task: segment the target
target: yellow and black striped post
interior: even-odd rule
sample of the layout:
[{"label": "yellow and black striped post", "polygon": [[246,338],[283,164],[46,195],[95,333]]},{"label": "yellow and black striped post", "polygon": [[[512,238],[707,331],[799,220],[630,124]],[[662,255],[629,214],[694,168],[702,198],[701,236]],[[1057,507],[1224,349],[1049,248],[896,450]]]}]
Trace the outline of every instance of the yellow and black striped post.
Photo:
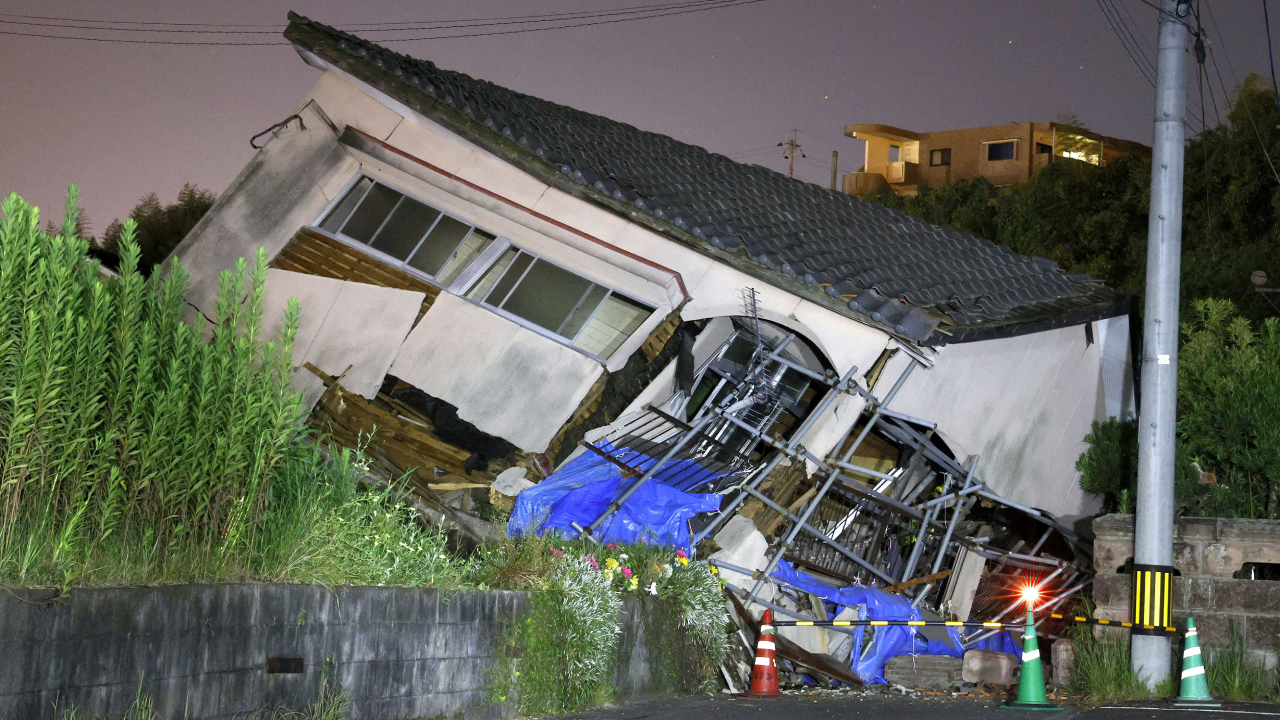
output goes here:
[{"label": "yellow and black striped post", "polygon": [[1171,602],[1171,592],[1172,578],[1176,571],[1173,567],[1141,564],[1135,564],[1133,568],[1132,619],[1132,633],[1145,635],[1164,634],[1154,629],[1172,625]]}]

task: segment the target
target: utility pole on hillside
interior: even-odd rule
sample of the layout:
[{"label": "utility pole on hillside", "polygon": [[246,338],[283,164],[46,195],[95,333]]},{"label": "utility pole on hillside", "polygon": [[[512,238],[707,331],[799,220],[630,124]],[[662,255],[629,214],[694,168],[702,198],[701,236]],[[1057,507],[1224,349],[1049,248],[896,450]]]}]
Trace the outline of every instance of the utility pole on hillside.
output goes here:
[{"label": "utility pole on hillside", "polygon": [[1133,669],[1152,690],[1169,675],[1170,663],[1170,636],[1145,632],[1141,625],[1172,625],[1170,595],[1173,559],[1175,443],[1181,242],[1184,162],[1186,74],[1189,32],[1185,18],[1190,14],[1191,0],[1160,0],[1158,53],[1147,258],[1147,269],[1141,373],[1142,392],[1139,419],[1139,449],[1134,544],[1132,618],[1136,625],[1132,632],[1131,659]]},{"label": "utility pole on hillside", "polygon": [[[798,129],[793,129],[793,136],[783,142],[778,143],[778,147],[785,147],[784,154],[784,158],[789,161],[788,177],[794,177],[794,162],[796,154],[801,150],[801,145],[797,142]],[[801,151],[800,157],[807,157]]]},{"label": "utility pole on hillside", "polygon": [[838,170],[838,151],[834,150],[832,152],[832,165],[831,172],[830,189],[835,190],[837,189]]}]

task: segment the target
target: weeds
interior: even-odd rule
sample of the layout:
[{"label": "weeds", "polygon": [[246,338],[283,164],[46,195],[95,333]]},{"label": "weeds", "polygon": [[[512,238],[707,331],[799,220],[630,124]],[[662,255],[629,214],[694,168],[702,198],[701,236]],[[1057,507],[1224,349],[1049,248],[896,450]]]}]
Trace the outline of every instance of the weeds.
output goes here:
[{"label": "weeds", "polygon": [[1207,655],[1206,675],[1211,695],[1220,700],[1257,700],[1264,699],[1275,692],[1275,682],[1263,666],[1251,660],[1242,634],[1233,627],[1231,642],[1224,647],[1211,647]]},{"label": "weeds", "polygon": [[1094,702],[1148,698],[1152,693],[1131,668],[1129,633],[1104,628],[1099,635],[1094,634],[1093,626],[1081,624],[1071,628],[1070,632],[1075,645],[1075,662],[1071,674],[1073,690]]}]

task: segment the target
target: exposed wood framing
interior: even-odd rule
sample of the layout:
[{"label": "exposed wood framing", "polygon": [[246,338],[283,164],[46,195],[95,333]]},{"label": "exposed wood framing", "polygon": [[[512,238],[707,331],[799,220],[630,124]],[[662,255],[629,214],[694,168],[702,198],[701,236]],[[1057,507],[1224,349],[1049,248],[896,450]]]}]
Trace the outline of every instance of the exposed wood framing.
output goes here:
[{"label": "exposed wood framing", "polygon": [[374,258],[305,226],[297,232],[294,237],[272,261],[271,266],[282,270],[411,291],[424,292],[426,296],[415,320],[415,325],[425,314],[441,291],[438,287],[399,269],[391,267]]},{"label": "exposed wood framing", "polygon": [[387,478],[396,479],[412,471],[408,478],[416,491],[434,496],[429,484],[438,482],[433,471],[436,467],[465,478],[467,473],[463,466],[470,453],[434,437],[432,422],[393,398],[380,394],[373,402],[343,388],[338,377],[328,375],[308,362],[304,367],[320,378],[327,388],[311,414],[311,424],[321,432],[321,441],[349,448],[365,446],[364,451],[371,461]]}]

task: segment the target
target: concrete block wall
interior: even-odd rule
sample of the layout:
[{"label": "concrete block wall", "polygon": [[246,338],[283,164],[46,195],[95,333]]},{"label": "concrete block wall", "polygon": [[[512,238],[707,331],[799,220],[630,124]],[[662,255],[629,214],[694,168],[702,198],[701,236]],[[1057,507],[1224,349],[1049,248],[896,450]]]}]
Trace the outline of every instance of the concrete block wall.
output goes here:
[{"label": "concrete block wall", "polygon": [[[501,717],[505,708],[486,704],[486,674],[493,663],[503,624],[524,614],[526,595],[518,592],[375,588],[328,588],[302,585],[228,584],[73,590],[61,597],[50,591],[11,590],[0,594],[0,718],[56,718],[55,706],[78,706],[80,715],[118,717],[133,700],[140,683],[155,702],[158,717],[209,719],[241,717],[261,708],[304,706],[318,696],[324,671],[351,694],[351,718]],[[302,657],[305,670],[299,674],[266,674],[266,662],[271,657]]]},{"label": "concrete block wall", "polygon": [[[1256,659],[1274,668],[1280,648],[1280,581],[1237,579],[1232,576],[1246,563],[1280,563],[1280,520],[1251,520],[1220,518],[1179,518],[1175,524],[1174,565],[1180,573],[1172,582],[1174,623],[1184,626],[1188,614],[1195,618],[1202,644],[1226,645],[1231,639],[1233,628],[1242,634]],[[1108,515],[1094,519],[1094,565],[1096,573],[1093,594],[1098,618],[1118,620],[1130,620],[1129,603],[1132,591],[1132,575],[1119,572],[1133,556],[1133,515]]]}]

